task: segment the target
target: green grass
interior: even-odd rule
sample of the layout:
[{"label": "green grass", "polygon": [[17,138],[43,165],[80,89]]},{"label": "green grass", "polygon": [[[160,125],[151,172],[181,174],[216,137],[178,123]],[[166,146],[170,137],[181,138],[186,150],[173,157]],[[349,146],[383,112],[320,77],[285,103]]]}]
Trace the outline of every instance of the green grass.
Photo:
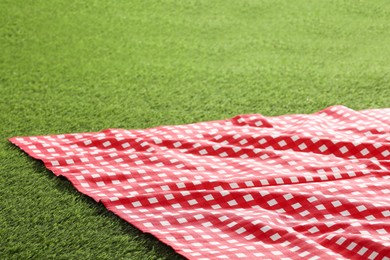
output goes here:
[{"label": "green grass", "polygon": [[311,113],[331,105],[340,104],[356,109],[390,107],[390,1],[358,1],[354,0],[310,1],[243,0],[239,1],[130,1],[126,0],[106,1],[63,1],[1,0],[0,8],[0,259],[180,259],[173,250],[106,211],[104,207],[81,195],[64,179],[55,177],[38,162],[31,159],[5,140],[14,136],[96,131],[108,128],[125,128],[130,129],[228,118],[237,114],[254,113],[273,115],[292,113]]}]

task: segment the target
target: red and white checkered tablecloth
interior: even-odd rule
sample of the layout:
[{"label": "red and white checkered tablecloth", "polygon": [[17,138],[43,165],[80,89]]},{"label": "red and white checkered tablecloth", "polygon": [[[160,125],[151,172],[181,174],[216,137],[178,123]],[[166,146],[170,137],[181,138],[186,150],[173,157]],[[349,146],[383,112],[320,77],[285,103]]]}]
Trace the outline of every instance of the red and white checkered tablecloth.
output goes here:
[{"label": "red and white checkered tablecloth", "polygon": [[390,259],[390,109],[376,109],[355,111],[342,106],[335,106],[310,115],[289,115],[274,117],[265,117],[257,114],[236,116],[232,119],[174,126],[165,126],[142,130],[109,129],[100,132],[13,138],[9,139],[31,156],[44,162],[45,166],[56,174],[67,177],[79,191],[102,203],[111,211],[141,230],[152,234],[189,259],[334,259]]}]

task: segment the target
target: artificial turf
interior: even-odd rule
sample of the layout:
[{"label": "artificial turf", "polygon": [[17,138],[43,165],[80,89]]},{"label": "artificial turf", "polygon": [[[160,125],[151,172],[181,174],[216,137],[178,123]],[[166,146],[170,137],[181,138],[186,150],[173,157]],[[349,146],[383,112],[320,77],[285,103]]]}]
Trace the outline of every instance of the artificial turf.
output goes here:
[{"label": "artificial turf", "polygon": [[331,105],[340,104],[356,109],[390,107],[390,2],[386,0],[284,1],[269,0],[215,1],[206,0],[190,1],[129,1],[119,0],[59,1],[1,0],[0,5],[0,244],[0,259],[181,259],[170,248],[121,220],[87,197],[79,194],[66,179],[56,177],[44,168],[41,162],[34,161],[8,142],[7,137],[97,131],[107,128],[121,128],[132,129],[228,118],[237,114],[260,113],[268,116],[291,113],[311,113]]}]

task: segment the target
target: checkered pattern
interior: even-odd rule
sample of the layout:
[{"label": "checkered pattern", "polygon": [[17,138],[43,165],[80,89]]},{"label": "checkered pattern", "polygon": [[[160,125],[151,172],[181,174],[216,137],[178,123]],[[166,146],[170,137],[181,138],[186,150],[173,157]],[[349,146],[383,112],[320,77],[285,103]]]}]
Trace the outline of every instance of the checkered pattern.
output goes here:
[{"label": "checkered pattern", "polygon": [[237,116],[233,119],[175,126],[165,126],[142,130],[109,129],[101,132],[29,137],[16,137],[9,140],[35,158],[42,160],[48,169],[69,179],[79,191],[104,204],[108,209],[145,232],[149,232],[189,259],[345,259],[390,259],[390,109],[365,110],[357,112],[342,106],[335,106],[311,115],[291,115],[267,118],[257,114]]}]

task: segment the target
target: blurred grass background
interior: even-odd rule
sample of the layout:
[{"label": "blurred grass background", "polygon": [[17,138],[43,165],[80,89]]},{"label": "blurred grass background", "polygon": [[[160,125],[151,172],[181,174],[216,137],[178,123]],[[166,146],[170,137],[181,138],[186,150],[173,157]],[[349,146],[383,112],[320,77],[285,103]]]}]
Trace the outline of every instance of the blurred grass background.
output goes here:
[{"label": "blurred grass background", "polygon": [[55,177],[39,162],[33,161],[6,140],[15,136],[97,131],[107,128],[123,128],[130,129],[228,118],[237,114],[260,113],[268,116],[292,113],[311,113],[338,103],[354,109],[390,107],[390,2],[385,0],[366,1],[348,0],[309,1],[305,0],[280,1],[276,0],[209,1],[153,1],[95,0],[85,1],[1,0],[0,5],[0,243],[0,259],[181,259],[172,249],[148,235],[142,233],[107,211],[104,207],[81,195],[64,179]]}]

